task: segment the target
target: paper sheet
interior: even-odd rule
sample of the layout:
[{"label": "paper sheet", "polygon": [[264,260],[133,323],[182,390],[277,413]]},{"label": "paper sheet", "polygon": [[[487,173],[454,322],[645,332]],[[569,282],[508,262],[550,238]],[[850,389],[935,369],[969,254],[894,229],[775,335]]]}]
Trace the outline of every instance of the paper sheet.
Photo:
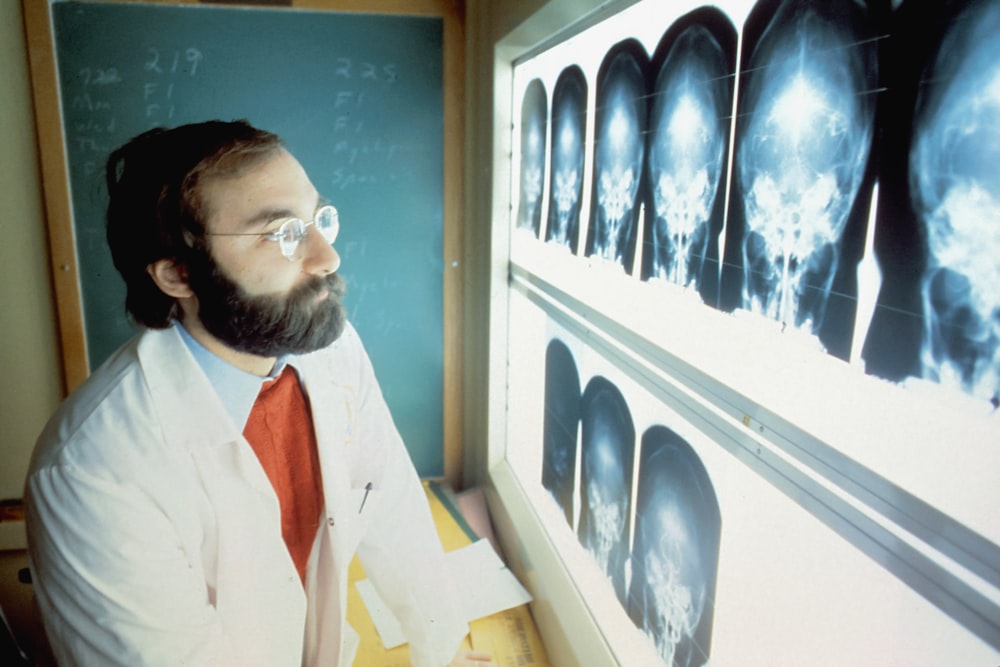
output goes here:
[{"label": "paper sheet", "polygon": [[[451,577],[466,620],[470,622],[529,602],[532,598],[497,555],[487,539],[481,539],[471,545],[446,553],[446,567]],[[369,580],[357,581],[356,586],[375,625],[383,645],[388,649],[406,643],[400,625],[388,607],[382,600]]]}]

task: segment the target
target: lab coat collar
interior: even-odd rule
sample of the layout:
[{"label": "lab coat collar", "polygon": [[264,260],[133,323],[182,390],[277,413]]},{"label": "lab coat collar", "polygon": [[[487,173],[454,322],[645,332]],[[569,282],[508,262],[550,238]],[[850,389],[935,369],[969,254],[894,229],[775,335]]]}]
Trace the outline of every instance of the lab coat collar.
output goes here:
[{"label": "lab coat collar", "polygon": [[[207,349],[188,332],[181,322],[175,322],[173,326],[179,334],[195,360],[204,372],[238,430],[243,430],[263,383],[266,379],[243,370],[228,362]],[[276,377],[284,369],[285,357],[278,359],[268,378]]]},{"label": "lab coat collar", "polygon": [[[233,423],[216,391],[175,328],[148,330],[140,338],[137,352],[166,440],[174,445],[195,449],[243,441],[241,430]],[[339,493],[351,484],[343,465],[338,465],[342,451],[352,440],[355,418],[350,407],[355,398],[352,391],[339,383],[337,364],[321,363],[317,354],[289,357],[288,361],[299,373],[314,413],[324,412],[323,419],[313,417],[320,448],[324,486],[336,485]]]},{"label": "lab coat collar", "polygon": [[240,440],[240,433],[230,418],[219,418],[228,414],[221,400],[175,328],[171,327],[163,330],[147,330],[139,341],[137,353],[150,393],[167,441],[190,448],[208,446]]}]

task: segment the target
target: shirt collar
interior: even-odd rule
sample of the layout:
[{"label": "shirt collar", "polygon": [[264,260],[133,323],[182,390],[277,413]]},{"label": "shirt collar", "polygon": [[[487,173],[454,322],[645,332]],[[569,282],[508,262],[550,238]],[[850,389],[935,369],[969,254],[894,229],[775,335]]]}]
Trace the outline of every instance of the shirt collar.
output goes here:
[{"label": "shirt collar", "polygon": [[242,432],[263,383],[275,379],[292,360],[292,356],[284,355],[278,358],[269,375],[264,378],[242,370],[220,358],[195,340],[179,321],[175,325],[183,340],[219,397],[234,424]]}]

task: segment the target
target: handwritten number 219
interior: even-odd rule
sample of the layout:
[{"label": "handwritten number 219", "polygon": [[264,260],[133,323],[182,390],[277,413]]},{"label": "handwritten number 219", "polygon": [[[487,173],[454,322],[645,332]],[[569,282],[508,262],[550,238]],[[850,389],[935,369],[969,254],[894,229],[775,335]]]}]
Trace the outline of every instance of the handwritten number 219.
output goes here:
[{"label": "handwritten number 219", "polygon": [[[144,70],[159,73],[164,73],[164,68],[168,68],[171,74],[176,73],[181,63],[181,52],[175,51],[172,58],[162,56],[160,50],[153,48],[148,48],[148,54],[149,54],[144,66]],[[184,61],[188,64],[190,76],[195,76],[199,62],[203,59],[202,53],[197,49],[192,47],[184,50]]]}]

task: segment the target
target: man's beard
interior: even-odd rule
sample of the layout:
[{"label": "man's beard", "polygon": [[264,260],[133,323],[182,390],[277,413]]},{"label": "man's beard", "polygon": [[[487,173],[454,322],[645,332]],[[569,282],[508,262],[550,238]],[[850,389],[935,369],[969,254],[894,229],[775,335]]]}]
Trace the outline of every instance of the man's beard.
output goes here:
[{"label": "man's beard", "polygon": [[[190,283],[199,303],[199,319],[209,333],[233,349],[263,357],[276,357],[285,354],[303,354],[327,347],[342,334],[346,317],[342,299],[346,289],[344,282],[337,273],[311,277],[308,282],[283,295],[250,296],[224,273],[207,253],[199,266],[189,266]],[[317,300],[323,290],[329,291],[327,296]]]}]

